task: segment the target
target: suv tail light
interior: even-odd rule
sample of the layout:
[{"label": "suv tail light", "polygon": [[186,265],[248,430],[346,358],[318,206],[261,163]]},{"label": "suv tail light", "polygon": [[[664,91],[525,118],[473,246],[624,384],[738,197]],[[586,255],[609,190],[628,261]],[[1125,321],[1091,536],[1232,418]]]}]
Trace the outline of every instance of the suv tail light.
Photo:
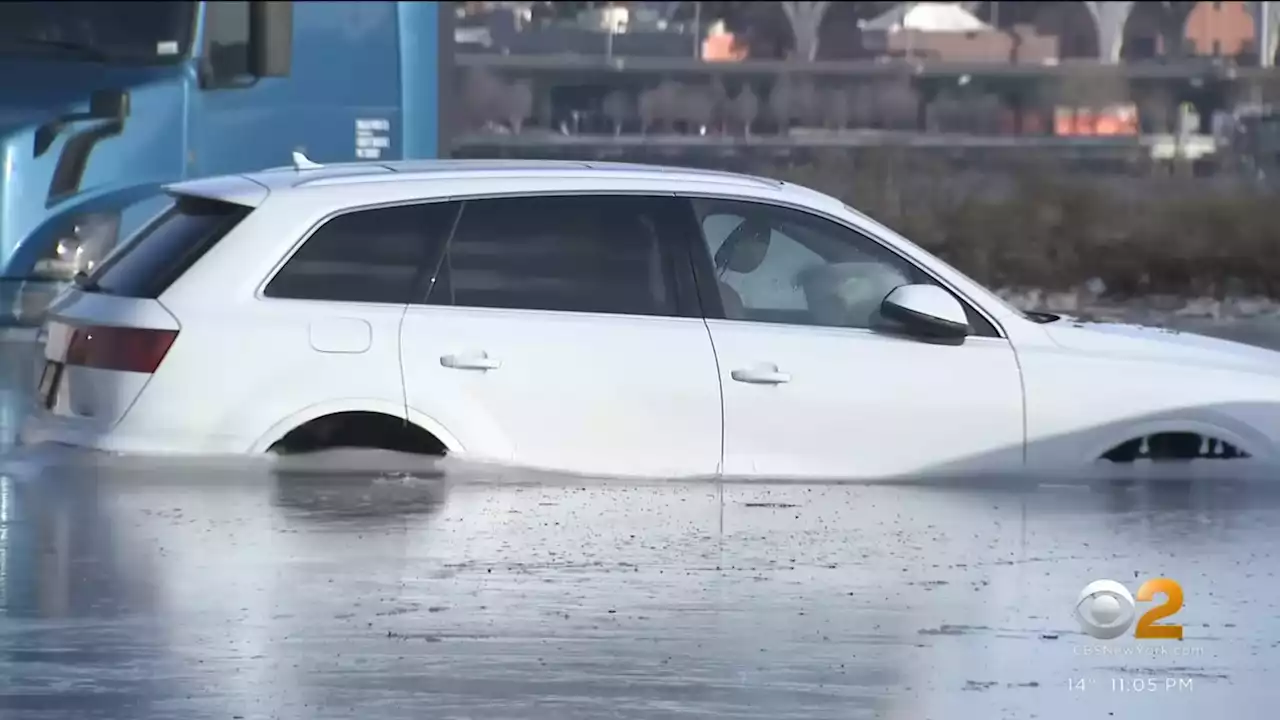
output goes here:
[{"label": "suv tail light", "polygon": [[153,374],[178,336],[178,331],[104,326],[89,326],[75,329],[68,345],[66,356],[66,365],[101,369]]}]

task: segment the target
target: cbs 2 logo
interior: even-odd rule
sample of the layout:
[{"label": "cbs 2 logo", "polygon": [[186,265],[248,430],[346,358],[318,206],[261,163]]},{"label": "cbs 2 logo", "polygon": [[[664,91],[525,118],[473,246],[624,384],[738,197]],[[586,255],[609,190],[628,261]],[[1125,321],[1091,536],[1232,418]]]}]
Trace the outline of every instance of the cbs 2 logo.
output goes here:
[{"label": "cbs 2 logo", "polygon": [[1096,639],[1113,639],[1121,636],[1134,624],[1136,613],[1136,602],[1151,602],[1159,594],[1165,595],[1165,601],[1144,613],[1137,620],[1133,636],[1138,639],[1183,639],[1182,625],[1157,624],[1157,621],[1174,616],[1183,606],[1184,596],[1180,583],[1168,578],[1157,578],[1142,583],[1135,597],[1119,582],[1107,579],[1090,582],[1081,592],[1075,607],[1075,614],[1083,630]]}]

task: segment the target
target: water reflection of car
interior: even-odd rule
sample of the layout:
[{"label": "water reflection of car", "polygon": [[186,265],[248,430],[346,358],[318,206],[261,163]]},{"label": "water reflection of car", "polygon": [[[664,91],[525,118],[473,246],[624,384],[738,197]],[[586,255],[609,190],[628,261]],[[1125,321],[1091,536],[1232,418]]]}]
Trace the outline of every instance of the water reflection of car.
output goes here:
[{"label": "water reflection of car", "polygon": [[893,476],[933,471],[990,470],[1144,460],[1224,460],[1275,456],[1280,427],[1280,355],[1198,336],[1020,312],[948,265],[835,199],[789,183],[718,172],[585,162],[467,161],[318,166],[299,156],[295,167],[172,185],[173,206],[55,304],[48,327],[40,407],[25,420],[22,438],[121,452],[298,453],[342,447],[375,447],[577,472],[651,476]]}]

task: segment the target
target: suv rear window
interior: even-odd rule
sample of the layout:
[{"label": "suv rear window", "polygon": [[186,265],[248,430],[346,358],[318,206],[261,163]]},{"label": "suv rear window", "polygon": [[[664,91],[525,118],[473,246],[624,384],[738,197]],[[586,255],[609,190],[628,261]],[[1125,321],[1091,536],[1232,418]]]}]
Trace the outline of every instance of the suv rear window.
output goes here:
[{"label": "suv rear window", "polygon": [[83,291],[135,298],[156,298],[251,212],[252,208],[216,200],[186,196],[176,196],[173,204],[109,256],[97,270],[78,283]]}]

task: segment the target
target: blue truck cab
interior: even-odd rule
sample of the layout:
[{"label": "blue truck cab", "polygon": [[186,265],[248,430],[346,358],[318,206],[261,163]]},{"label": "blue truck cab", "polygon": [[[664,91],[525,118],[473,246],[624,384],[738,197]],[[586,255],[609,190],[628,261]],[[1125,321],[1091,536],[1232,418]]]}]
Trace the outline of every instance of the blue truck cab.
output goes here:
[{"label": "blue truck cab", "polygon": [[123,238],[164,207],[160,186],[183,179],[286,165],[298,149],[317,162],[438,157],[443,145],[439,101],[453,37],[446,2],[245,2],[222,0],[211,2],[0,2],[0,154],[0,324],[39,324],[44,305],[78,272],[88,270]]}]

